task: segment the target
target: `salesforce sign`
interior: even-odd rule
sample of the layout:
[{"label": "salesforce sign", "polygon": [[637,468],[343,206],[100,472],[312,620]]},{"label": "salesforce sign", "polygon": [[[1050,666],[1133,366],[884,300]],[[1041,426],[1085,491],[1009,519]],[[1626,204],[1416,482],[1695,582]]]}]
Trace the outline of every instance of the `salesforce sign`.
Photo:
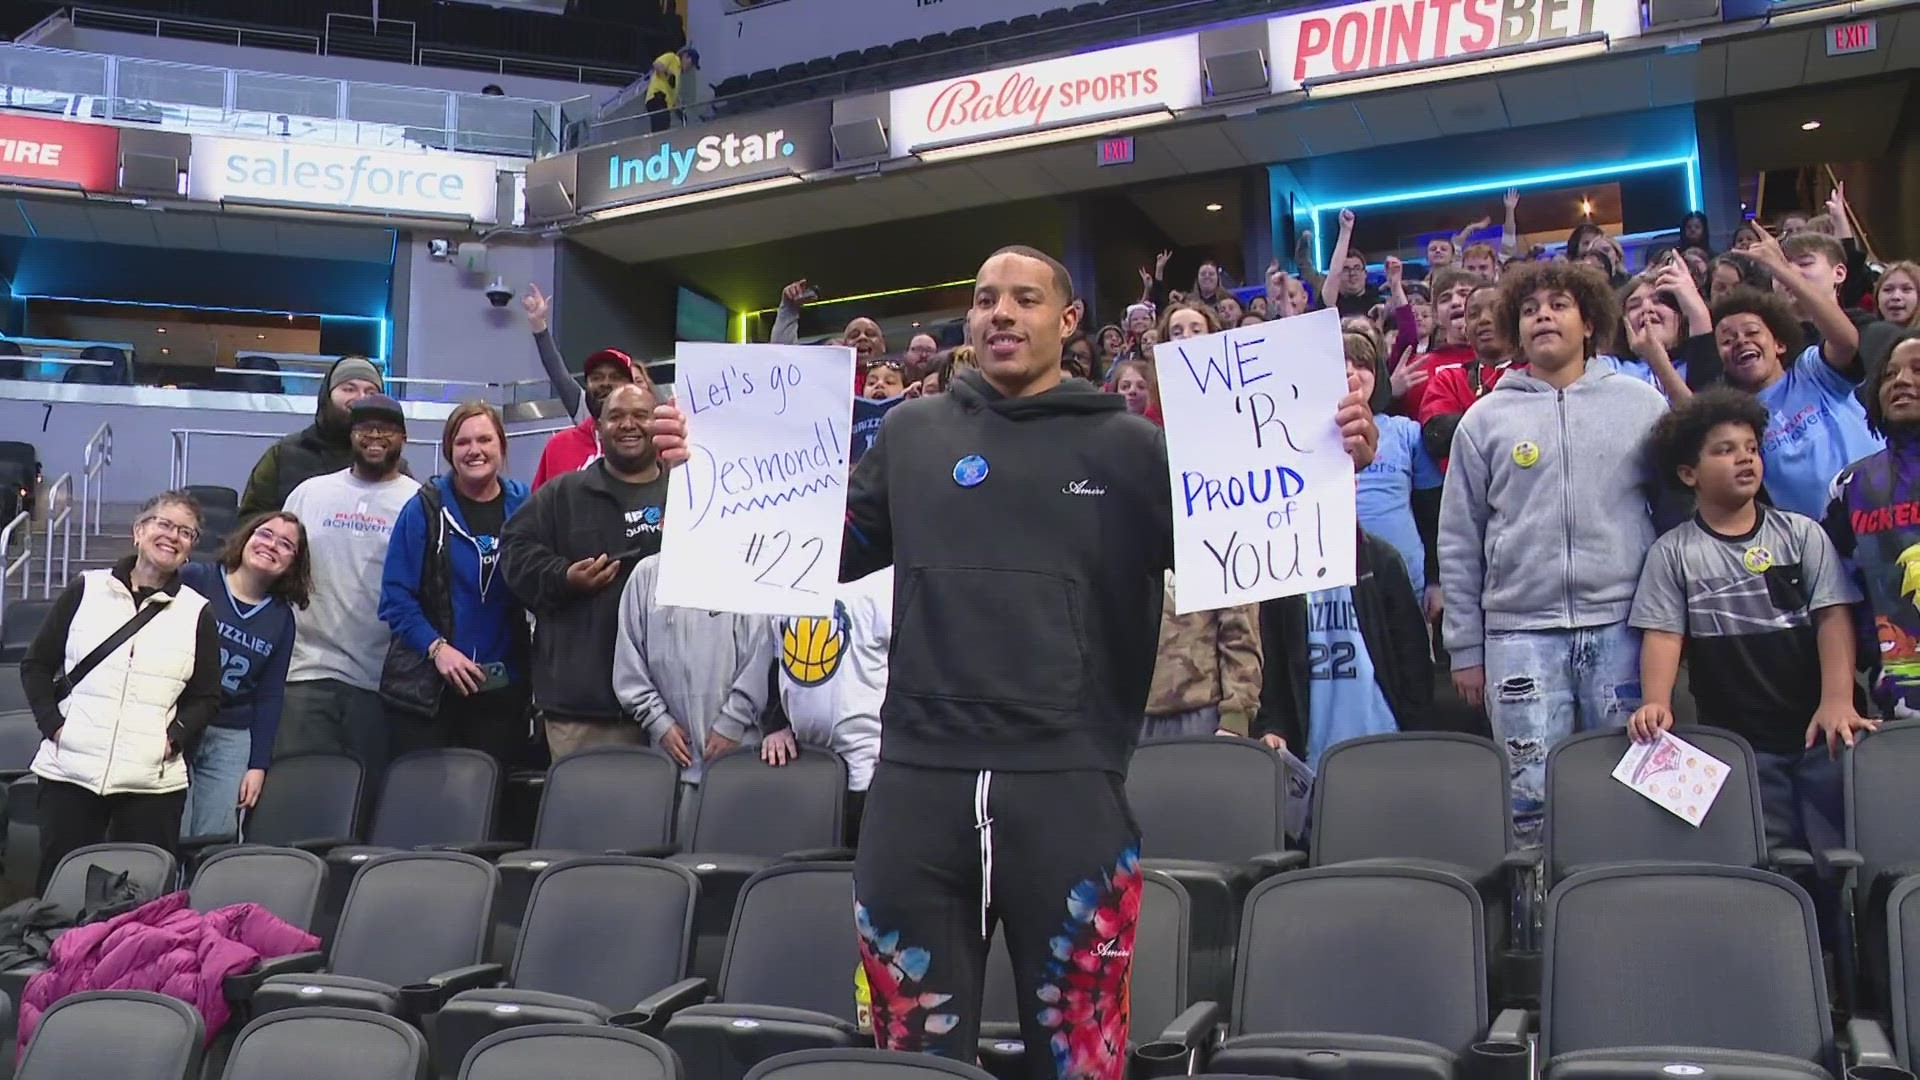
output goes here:
[{"label": "salesforce sign", "polygon": [[498,219],[496,168],[492,160],[441,153],[410,153],[371,151],[348,147],[195,136],[189,163],[188,195],[199,200],[245,199],[341,209],[459,216],[490,224]]},{"label": "salesforce sign", "polygon": [[583,212],[783,174],[800,174],[831,167],[831,103],[817,102],[788,108],[747,114],[733,119],[590,147],[578,152],[576,207]]}]

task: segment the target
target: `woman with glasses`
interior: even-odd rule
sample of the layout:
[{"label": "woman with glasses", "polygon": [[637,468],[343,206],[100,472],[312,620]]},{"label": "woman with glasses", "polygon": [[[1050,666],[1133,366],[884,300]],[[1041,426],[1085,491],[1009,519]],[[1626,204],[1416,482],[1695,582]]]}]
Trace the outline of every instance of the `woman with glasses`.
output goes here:
[{"label": "woman with glasses", "polygon": [[234,833],[238,826],[237,809],[254,807],[262,791],[280,721],[287,671],[295,635],[295,610],[307,607],[312,583],[305,528],[297,516],[277,510],[253,516],[229,536],[215,563],[192,563],[180,572],[183,583],[204,597],[220,631],[221,708],[188,758],[191,783],[181,826],[183,835],[194,837]]},{"label": "woman with glasses", "polygon": [[176,849],[189,780],[186,758],[220,707],[220,632],[202,595],[182,585],[180,573],[200,532],[199,504],[186,492],[168,491],[147,501],[137,516],[133,531],[134,552],[109,569],[87,570],[69,584],[56,601],[20,664],[21,682],[43,740],[30,769],[40,778],[38,814],[41,831],[40,888],[42,892],[58,861],[74,850],[109,838]]}]

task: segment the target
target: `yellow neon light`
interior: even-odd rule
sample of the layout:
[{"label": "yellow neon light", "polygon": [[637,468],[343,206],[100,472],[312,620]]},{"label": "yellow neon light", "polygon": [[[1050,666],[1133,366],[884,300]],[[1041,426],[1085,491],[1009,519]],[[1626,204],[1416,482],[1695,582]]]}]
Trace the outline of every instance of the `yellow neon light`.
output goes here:
[{"label": "yellow neon light", "polygon": [[[801,307],[806,308],[889,297],[927,291],[973,285],[974,278],[968,278],[948,282],[878,291],[833,298],[825,298],[804,302]],[[756,318],[778,311],[778,306],[747,312],[745,317]]]}]

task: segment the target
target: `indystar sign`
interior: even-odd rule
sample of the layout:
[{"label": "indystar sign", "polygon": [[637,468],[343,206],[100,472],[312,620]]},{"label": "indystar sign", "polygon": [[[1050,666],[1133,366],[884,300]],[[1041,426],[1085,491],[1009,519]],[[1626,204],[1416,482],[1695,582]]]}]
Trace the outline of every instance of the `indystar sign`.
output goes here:
[{"label": "indystar sign", "polygon": [[584,211],[778,175],[810,172],[831,166],[831,104],[822,102],[748,115],[735,120],[620,141],[578,152],[576,208]]}]

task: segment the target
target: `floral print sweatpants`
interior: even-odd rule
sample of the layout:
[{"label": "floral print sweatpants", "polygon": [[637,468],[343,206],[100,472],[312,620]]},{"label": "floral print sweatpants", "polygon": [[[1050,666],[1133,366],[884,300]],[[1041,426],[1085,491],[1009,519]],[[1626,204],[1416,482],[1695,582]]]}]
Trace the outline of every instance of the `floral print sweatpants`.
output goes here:
[{"label": "floral print sweatpants", "polygon": [[928,1052],[963,1062],[975,1061],[987,952],[993,926],[1002,928],[1014,971],[1027,1073],[1034,1080],[1121,1080],[1127,1060],[1131,960],[1141,895],[1139,831],[1126,804],[1122,777],[1104,772],[983,772],[910,767],[881,761],[869,789],[856,864],[856,919],[877,1041],[885,1049]]}]

